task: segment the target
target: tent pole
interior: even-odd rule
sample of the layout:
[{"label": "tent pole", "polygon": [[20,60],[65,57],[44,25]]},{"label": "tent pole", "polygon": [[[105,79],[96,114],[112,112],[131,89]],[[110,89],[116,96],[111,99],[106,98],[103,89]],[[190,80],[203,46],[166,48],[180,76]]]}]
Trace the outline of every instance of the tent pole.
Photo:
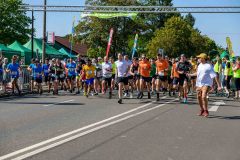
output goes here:
[{"label": "tent pole", "polygon": [[42,63],[46,62],[45,61],[46,49],[46,10],[47,0],[44,0],[44,8],[43,23],[43,33],[42,48],[43,51],[42,56]]},{"label": "tent pole", "polygon": [[31,40],[31,45],[32,55],[32,59],[34,55],[34,41],[33,43],[34,37],[34,11],[32,8],[32,27]]}]

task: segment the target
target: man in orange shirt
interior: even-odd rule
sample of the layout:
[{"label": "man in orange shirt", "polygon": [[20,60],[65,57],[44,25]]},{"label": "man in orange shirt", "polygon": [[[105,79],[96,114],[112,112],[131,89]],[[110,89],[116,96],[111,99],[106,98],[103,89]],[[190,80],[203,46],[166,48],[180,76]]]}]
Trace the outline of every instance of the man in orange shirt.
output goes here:
[{"label": "man in orange shirt", "polygon": [[166,81],[167,83],[167,77],[168,65],[169,65],[167,61],[164,58],[163,60],[163,56],[162,54],[158,54],[157,56],[156,67],[156,73],[157,77],[156,84],[157,82],[156,86],[157,96],[157,101],[161,100],[159,98],[159,93],[160,87],[165,88],[166,88],[167,84]]},{"label": "man in orange shirt", "polygon": [[172,64],[173,62],[173,66],[171,72],[171,77],[173,80],[173,88],[174,92],[173,90],[173,95],[175,95],[175,92],[177,89],[179,81],[179,73],[177,72],[177,68],[178,58],[174,59],[173,58]]},{"label": "man in orange shirt", "polygon": [[140,91],[137,98],[140,99],[143,97],[144,83],[148,84],[147,85],[148,97],[148,99],[151,99],[150,91],[150,87],[151,77],[150,78],[151,65],[149,61],[147,60],[145,55],[142,55],[142,61],[140,62],[139,63],[138,71],[140,75]]}]

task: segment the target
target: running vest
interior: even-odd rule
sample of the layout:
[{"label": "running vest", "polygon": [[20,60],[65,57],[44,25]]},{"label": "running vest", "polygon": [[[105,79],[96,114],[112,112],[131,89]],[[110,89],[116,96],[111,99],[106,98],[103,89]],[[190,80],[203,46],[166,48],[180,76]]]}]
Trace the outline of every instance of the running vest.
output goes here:
[{"label": "running vest", "polygon": [[[224,75],[232,76],[233,74],[232,66],[230,62],[231,61],[227,61],[224,71]],[[230,68],[229,69],[227,65],[230,64]],[[229,72],[227,74],[228,68],[229,70]]]},{"label": "running vest", "polygon": [[138,70],[139,64],[136,65],[132,64],[133,65],[132,68],[131,72],[136,74],[137,72],[138,74]]},{"label": "running vest", "polygon": [[237,70],[233,72],[234,78],[240,78],[240,68],[238,69]]},{"label": "running vest", "polygon": [[220,71],[220,65],[218,61],[217,61],[215,65],[214,66],[214,72],[219,73]]}]

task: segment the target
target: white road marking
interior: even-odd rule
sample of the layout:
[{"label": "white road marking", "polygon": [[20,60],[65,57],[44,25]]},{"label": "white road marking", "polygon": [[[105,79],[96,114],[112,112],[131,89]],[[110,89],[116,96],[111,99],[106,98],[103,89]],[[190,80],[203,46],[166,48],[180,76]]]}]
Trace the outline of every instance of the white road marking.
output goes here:
[{"label": "white road marking", "polygon": [[213,106],[208,110],[211,112],[217,112],[217,111],[220,106],[220,105],[224,105],[225,103],[222,101],[218,101],[220,102],[216,102],[212,103],[215,105]]},{"label": "white road marking", "polygon": [[59,104],[71,102],[76,100],[72,99],[70,100],[68,100],[61,102],[56,103],[45,105],[42,106],[46,106],[45,107]]},{"label": "white road marking", "polygon": [[[96,131],[107,127],[113,125],[131,118],[135,117],[139,115],[150,111],[153,110],[157,109],[165,105],[174,101],[178,100],[179,99],[176,99],[169,101],[165,103],[158,105],[152,108],[147,109],[133,114],[127,116],[122,118],[115,121],[110,122],[97,127],[91,129],[78,134],[67,138],[57,142],[51,144],[43,147],[22,155],[11,160],[21,160],[27,158],[45,151],[63,144],[78,138],[88,134]],[[0,158],[1,160],[1,156]]]},{"label": "white road marking", "polygon": [[[122,113],[117,115],[103,120],[86,126],[72,131],[58,136],[39,143],[33,145],[16,151],[0,157],[0,160],[3,160],[17,155],[22,153],[33,149],[47,144],[53,142],[57,140],[71,135],[79,132],[84,130],[95,126],[109,121],[125,115],[135,111],[139,110],[148,106],[157,101],[154,101],[146,104],[133,109]],[[166,98],[167,97],[162,97],[162,99]]]}]

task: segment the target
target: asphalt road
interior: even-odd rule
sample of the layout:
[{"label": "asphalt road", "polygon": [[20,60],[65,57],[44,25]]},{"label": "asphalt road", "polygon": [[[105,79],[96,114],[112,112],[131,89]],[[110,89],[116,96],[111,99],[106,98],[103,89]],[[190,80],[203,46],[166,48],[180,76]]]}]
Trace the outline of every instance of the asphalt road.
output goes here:
[{"label": "asphalt road", "polygon": [[0,99],[0,160],[5,159],[59,160],[204,160],[240,160],[240,102],[233,101],[222,97],[210,97],[209,105],[211,109],[209,118],[205,118],[196,116],[199,110],[197,101],[195,97],[190,97],[188,104],[179,103],[175,97],[162,97],[160,102],[151,101],[147,99],[140,100],[134,99],[128,99],[124,100],[124,104],[117,104],[117,99],[110,100],[103,96],[85,98],[85,97],[62,93],[61,96],[56,96],[45,94],[41,96],[37,95],[27,95],[19,98],[15,97],[3,98]]}]

